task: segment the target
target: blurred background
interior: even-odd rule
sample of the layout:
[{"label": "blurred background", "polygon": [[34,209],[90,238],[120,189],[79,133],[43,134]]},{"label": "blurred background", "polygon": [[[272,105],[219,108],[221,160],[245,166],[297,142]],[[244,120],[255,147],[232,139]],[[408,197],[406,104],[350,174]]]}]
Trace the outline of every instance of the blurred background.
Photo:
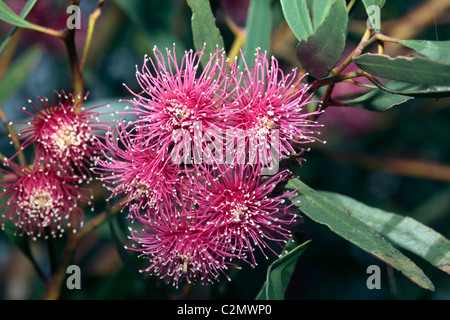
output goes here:
[{"label": "blurred background", "polygon": [[[350,196],[369,205],[412,217],[436,230],[446,237],[450,238],[450,98],[438,99],[412,99],[383,113],[378,113],[350,107],[330,107],[319,120],[325,125],[321,136],[328,144],[315,144],[306,156],[307,162],[296,172],[304,182],[315,189],[331,191]],[[142,65],[144,54],[150,54],[154,45],[162,49],[175,43],[178,56],[193,47],[190,19],[191,11],[184,0],[106,0],[94,32],[93,41],[84,72],[85,90],[89,92],[85,108],[110,103],[113,110],[121,110],[127,105],[118,101],[130,96],[123,83],[136,90],[135,65]],[[429,276],[436,288],[435,293],[421,289],[395,270],[337,236],[325,227],[304,218],[296,230],[302,240],[313,239],[312,243],[300,258],[286,294],[287,299],[450,299],[450,276],[420,259],[405,252]],[[178,290],[155,278],[139,274],[136,270],[146,262],[121,249],[127,241],[124,217],[118,216],[111,225],[105,224],[81,242],[73,262],[82,269],[82,290],[63,290],[62,299],[164,299],[178,297],[194,299],[253,299],[262,286],[270,260],[259,257],[260,263],[256,270],[244,265],[242,270],[230,272],[231,282],[224,279],[215,285],[181,286]],[[19,109],[30,99],[37,102],[37,96],[51,96],[53,90],[71,91],[71,75],[65,48],[61,40],[30,30],[19,30],[0,56],[0,105],[10,121],[21,121],[24,115]],[[450,40],[450,0],[387,1],[381,16],[383,34],[404,39]],[[46,288],[27,259],[0,231],[0,299],[42,299]],[[232,45],[237,31],[245,26],[249,0],[212,0],[211,5],[228,51]],[[274,15],[271,50],[286,71],[299,64],[295,57],[296,39],[285,22],[278,1],[273,1]],[[27,19],[32,22],[57,29],[65,28],[68,1],[52,0],[39,0]],[[361,1],[357,1],[351,13],[347,51],[353,50],[365,30],[367,17]],[[83,49],[89,16],[97,6],[97,0],[81,0],[82,28],[77,31],[76,39],[79,52]],[[366,268],[373,264],[380,266],[382,273],[381,290],[368,290]],[[38,242],[32,245],[33,253],[46,273],[50,270],[47,244]],[[96,215],[104,206],[104,191],[100,184],[95,184],[96,211],[87,215],[86,220]],[[14,154],[4,127],[0,127],[0,151],[6,155]],[[337,86],[334,94],[344,96],[357,93],[357,87],[346,84]],[[385,52],[393,56],[409,53],[397,45],[388,45]],[[18,14],[26,1],[20,0],[5,0]],[[61,251],[65,239],[52,240],[52,250]],[[11,27],[0,22],[0,42]]]}]

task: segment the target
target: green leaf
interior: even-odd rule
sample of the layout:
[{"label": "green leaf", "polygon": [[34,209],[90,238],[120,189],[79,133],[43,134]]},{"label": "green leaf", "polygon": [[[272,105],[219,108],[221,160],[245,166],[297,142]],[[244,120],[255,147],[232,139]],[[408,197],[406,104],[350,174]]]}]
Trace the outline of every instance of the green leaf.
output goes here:
[{"label": "green leaf", "polygon": [[[377,26],[377,24],[378,23],[380,25],[380,23],[379,19],[381,18],[380,15],[381,8],[383,7],[386,1],[387,0],[363,0],[363,3],[365,7],[366,11],[367,14],[372,24],[372,26],[376,27],[376,31],[380,31],[380,30]],[[375,20],[377,23],[375,23],[374,24]]]},{"label": "green leaf", "polygon": [[335,193],[327,192],[320,192],[320,194],[346,209],[353,216],[359,219],[373,229],[389,239],[395,244],[421,257],[436,267],[437,267],[450,275],[450,241],[437,232],[410,217],[406,217],[368,206],[349,197]]},{"label": "green leaf", "polygon": [[42,50],[38,48],[33,48],[26,51],[19,57],[13,63],[10,67],[0,83],[0,105],[4,103],[8,99],[12,93],[17,91],[21,87],[33,66],[39,61],[42,55]]},{"label": "green leaf", "polygon": [[417,56],[415,57],[407,57],[401,56],[393,58],[386,55],[366,53],[352,60],[363,70],[374,75],[389,79],[403,81],[418,84],[440,86],[448,86],[450,83],[450,64],[445,63]]},{"label": "green leaf", "polygon": [[255,300],[268,300],[266,292],[267,288],[267,284],[265,281],[264,283],[260,290],[255,298]]},{"label": "green leaf", "polygon": [[450,97],[450,86],[437,86],[414,84],[395,80],[383,85],[379,85],[381,89],[387,92],[394,94],[403,95],[412,97],[431,98],[435,98]]},{"label": "green leaf", "polygon": [[209,61],[210,53],[216,52],[217,48],[222,49],[224,48],[223,40],[219,30],[215,23],[215,18],[213,14],[208,0],[186,0],[192,11],[192,16],[191,23],[193,35],[194,45],[197,51],[201,51],[204,47],[205,49],[201,62],[204,68]]},{"label": "green leaf", "polygon": [[[272,23],[273,15],[271,5],[271,0],[251,0],[250,3],[247,16],[246,29],[246,37],[242,52],[244,59],[249,67],[253,64],[255,52],[256,48],[260,48],[262,52],[270,53],[270,39],[272,27]],[[239,66],[242,70],[244,63],[241,58],[239,61]]]},{"label": "green leaf", "polygon": [[24,18],[17,15],[5,4],[3,0],[0,0],[0,20],[5,21],[5,22],[18,27],[37,30],[42,30],[42,27],[31,23],[25,20]]},{"label": "green leaf", "polygon": [[327,16],[333,4],[334,4],[335,0],[314,0],[312,1],[307,3],[310,8],[311,15],[312,19],[313,29],[316,30],[325,19]]},{"label": "green leaf", "polygon": [[298,190],[298,196],[293,199],[293,203],[307,216],[314,221],[327,226],[332,231],[358,247],[390,265],[421,287],[434,291],[434,287],[432,283],[419,267],[413,263],[410,259],[397,250],[378,233],[354,216],[346,209],[330,200],[297,179],[293,179],[288,184],[288,188],[290,188]]},{"label": "green leaf", "polygon": [[400,40],[399,43],[416,51],[422,55],[432,59],[438,60],[446,63],[450,63],[450,41],[438,41],[416,40]]},{"label": "green leaf", "polygon": [[301,254],[305,251],[311,240],[308,240],[287,253],[284,254],[270,265],[268,269],[266,281],[255,299],[260,300],[283,300],[284,298],[285,292],[295,268],[297,261]]},{"label": "green leaf", "polygon": [[[21,12],[19,17],[23,19],[25,19],[31,10],[34,6],[36,4],[37,0],[28,0]],[[0,53],[1,53],[9,42],[11,38],[18,28],[18,27],[15,26],[10,30],[0,46]]]},{"label": "green leaf", "polygon": [[315,78],[321,78],[327,76],[330,70],[337,65],[344,51],[345,47],[347,31],[348,15],[345,0],[336,0],[331,7],[328,15],[319,27],[307,38],[300,41],[297,46],[296,51],[297,58],[305,69]]},{"label": "green leaf", "polygon": [[307,4],[305,0],[280,0],[283,13],[287,23],[298,40],[301,40],[306,38],[313,33],[313,27]]},{"label": "green leaf", "polygon": [[380,89],[375,89],[358,97],[353,99],[347,100],[339,101],[341,104],[351,106],[357,107],[363,109],[380,112],[383,112],[393,107],[401,104],[409,100],[413,99],[413,97],[395,94],[389,93],[384,91]]}]

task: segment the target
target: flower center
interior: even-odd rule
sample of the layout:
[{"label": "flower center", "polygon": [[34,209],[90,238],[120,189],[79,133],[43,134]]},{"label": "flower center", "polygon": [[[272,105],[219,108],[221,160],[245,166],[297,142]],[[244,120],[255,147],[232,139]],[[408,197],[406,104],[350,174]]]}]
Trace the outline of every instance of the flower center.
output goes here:
[{"label": "flower center", "polygon": [[77,125],[66,124],[62,124],[60,128],[57,129],[54,133],[50,135],[50,139],[53,145],[58,150],[59,154],[63,154],[66,150],[72,146],[77,146],[81,145],[82,141],[82,135],[78,134]]},{"label": "flower center", "polygon": [[253,129],[255,135],[260,136],[265,136],[269,134],[272,129],[277,128],[277,126],[274,121],[276,121],[276,119],[270,119],[270,118],[266,116],[261,116],[263,117],[258,117],[255,122]]},{"label": "flower center", "polygon": [[38,189],[32,190],[31,194],[26,194],[25,198],[22,202],[22,207],[27,213],[30,218],[34,218],[39,217],[42,221],[42,225],[43,227],[47,226],[50,222],[50,216],[49,214],[54,208],[55,203],[52,195],[47,189]]},{"label": "flower center", "polygon": [[248,210],[248,207],[243,204],[237,204],[230,212],[231,215],[234,216],[234,221],[236,222],[240,222],[244,220],[245,218],[245,214]]},{"label": "flower center", "polygon": [[184,255],[179,257],[182,259],[183,265],[183,274],[187,274],[188,272],[189,265],[190,261],[191,260],[189,256],[186,256]]},{"label": "flower center", "polygon": [[183,125],[183,120],[189,117],[191,112],[190,111],[185,103],[181,103],[178,99],[169,99],[167,100],[168,104],[165,109],[165,113],[169,116],[169,120],[167,126],[170,127],[181,127],[185,125],[184,123]]},{"label": "flower center", "polygon": [[135,197],[136,200],[140,200],[143,194],[147,195],[149,189],[149,185],[147,183],[140,180],[138,181],[137,182],[136,180],[132,182],[132,185],[134,185],[136,191],[135,194],[136,194]]}]

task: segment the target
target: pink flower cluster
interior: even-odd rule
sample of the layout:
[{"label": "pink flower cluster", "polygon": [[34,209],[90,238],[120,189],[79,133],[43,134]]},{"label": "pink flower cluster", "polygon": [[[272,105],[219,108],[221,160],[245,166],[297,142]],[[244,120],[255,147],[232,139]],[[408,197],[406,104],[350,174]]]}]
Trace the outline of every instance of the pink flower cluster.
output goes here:
[{"label": "pink flower cluster", "polygon": [[[30,112],[25,107],[21,108],[25,114],[30,117],[29,121],[17,124],[25,127],[16,134],[11,136],[12,142],[20,145],[19,151],[9,159],[4,159],[3,164],[12,170],[0,169],[4,177],[0,181],[3,188],[0,198],[7,198],[0,206],[2,210],[2,229],[7,221],[11,220],[16,226],[16,233],[25,234],[34,239],[61,236],[70,226],[74,232],[82,225],[84,214],[81,204],[92,205],[91,200],[92,196],[85,194],[92,190],[80,187],[81,183],[92,181],[90,170],[94,157],[99,154],[99,150],[97,130],[106,130],[104,125],[98,121],[98,113],[91,110],[84,110],[81,106],[81,101],[77,102],[72,94],[59,93],[55,91],[51,101],[47,98],[39,98],[40,107],[36,106],[30,99],[29,102],[34,110]],[[14,161],[21,152],[24,156],[30,149],[32,156],[32,164],[18,163]]]},{"label": "pink flower cluster", "polygon": [[[279,141],[275,154],[277,161],[303,150],[302,144],[317,140],[314,136],[317,123],[308,119],[321,111],[305,112],[303,108],[311,102],[311,94],[295,71],[285,76],[274,57],[269,61],[263,53],[257,50],[253,68],[246,64],[244,70],[239,69],[236,62],[230,63],[221,49],[210,55],[207,65],[202,68],[200,64],[204,53],[189,51],[177,62],[175,47],[164,54],[155,48],[153,60],[146,56],[142,68],[136,70],[136,77],[141,90],[137,92],[129,89],[134,96],[132,108],[123,110],[122,116],[134,116],[132,121],[121,120],[120,124],[108,134],[103,146],[104,156],[98,157],[96,170],[112,197],[125,197],[123,210],[128,210],[128,217],[133,221],[130,238],[132,244],[128,248],[139,252],[141,256],[149,261],[148,266],[142,270],[157,275],[178,286],[181,281],[207,283],[216,281],[220,275],[226,275],[227,268],[238,268],[238,261],[244,261],[253,266],[257,265],[254,250],[259,248],[264,255],[271,251],[277,254],[272,245],[276,243],[282,248],[291,235],[290,230],[296,217],[288,201],[295,193],[275,194],[275,186],[286,181],[293,175],[287,169],[268,176],[261,175],[265,163],[261,160],[270,153],[270,144],[256,144],[262,149],[250,156],[251,141],[275,142],[266,137],[273,131],[277,130]],[[240,130],[244,148],[232,153],[231,161],[225,161],[223,145],[216,143],[223,138],[222,134],[231,130]],[[179,152],[189,150],[180,161]],[[200,154],[202,161],[192,161]],[[226,143],[228,150],[233,140]]]}]

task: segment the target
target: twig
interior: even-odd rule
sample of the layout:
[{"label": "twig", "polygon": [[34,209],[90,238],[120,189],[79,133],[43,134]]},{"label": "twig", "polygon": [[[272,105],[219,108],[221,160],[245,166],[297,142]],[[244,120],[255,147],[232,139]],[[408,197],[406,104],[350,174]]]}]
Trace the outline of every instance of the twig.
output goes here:
[{"label": "twig", "polygon": [[84,48],[80,65],[80,70],[83,71],[84,69],[91,43],[94,29],[96,24],[97,20],[101,14],[101,9],[103,5],[105,0],[99,0],[98,4],[96,8],[89,18],[89,23],[86,40]]},{"label": "twig", "polygon": [[352,61],[354,57],[359,56],[364,49],[369,45],[368,41],[370,37],[371,33],[371,29],[366,29],[361,39],[359,44],[357,46],[352,52],[344,61],[340,66],[335,68],[332,70],[332,74],[335,75],[340,74]]},{"label": "twig", "polygon": [[414,159],[390,158],[382,158],[366,155],[355,154],[351,153],[334,151],[328,155],[333,158],[345,162],[351,163],[367,169],[368,170],[379,170],[388,171],[394,174],[405,176],[439,181],[450,182],[450,166],[438,163]]},{"label": "twig", "polygon": [[[80,112],[82,107],[82,103],[77,103],[83,100],[82,99],[84,90],[84,83],[82,74],[78,58],[75,42],[75,29],[65,29],[62,39],[64,42],[68,53],[70,66],[72,75],[72,83],[75,102],[74,103],[77,107],[74,112]],[[80,0],[71,0],[71,5],[79,5]]]},{"label": "twig", "polygon": [[[63,282],[66,275],[66,271],[67,267],[71,262],[75,253],[76,249],[84,236],[93,231],[107,221],[108,217],[107,211],[104,211],[96,217],[92,219],[85,225],[76,233],[72,233],[68,235],[68,240],[65,247],[57,271],[53,275],[47,287],[45,299],[48,300],[55,300],[59,299]],[[112,215],[116,214],[120,212],[121,204],[121,200],[118,205],[113,208],[110,213]]]},{"label": "twig", "polygon": [[350,12],[356,1],[357,0],[351,0],[347,6],[347,12]]},{"label": "twig", "polygon": [[51,274],[52,274],[56,271],[57,267],[55,251],[55,245],[52,236],[49,236],[46,242],[47,242],[47,246],[49,257],[50,262],[50,266]]},{"label": "twig", "polygon": [[239,54],[240,50],[243,46],[245,41],[246,35],[246,31],[241,28],[227,15],[225,15],[224,18],[225,22],[232,32],[234,34],[235,38],[231,47],[229,51],[228,56],[230,60],[230,62],[233,62]]},{"label": "twig", "polygon": [[[78,104],[78,102],[82,100],[83,93],[84,89],[84,82],[79,63],[76,49],[74,36],[75,34],[75,29],[67,29],[65,33],[64,41],[68,53],[70,66],[72,75],[72,83],[75,100],[74,104]],[[77,110],[81,111],[81,103],[79,106]]]},{"label": "twig", "polygon": [[354,71],[343,74],[339,74],[331,77],[318,80],[312,83],[311,88],[316,88],[321,87],[325,85],[329,85],[354,78],[360,77],[366,74],[365,73],[365,72],[361,70],[356,70],[358,71]]},{"label": "twig", "polygon": [[60,31],[52,29],[52,28],[43,27],[38,25],[34,25],[33,30],[41,32],[61,39],[64,37],[64,33]]}]

